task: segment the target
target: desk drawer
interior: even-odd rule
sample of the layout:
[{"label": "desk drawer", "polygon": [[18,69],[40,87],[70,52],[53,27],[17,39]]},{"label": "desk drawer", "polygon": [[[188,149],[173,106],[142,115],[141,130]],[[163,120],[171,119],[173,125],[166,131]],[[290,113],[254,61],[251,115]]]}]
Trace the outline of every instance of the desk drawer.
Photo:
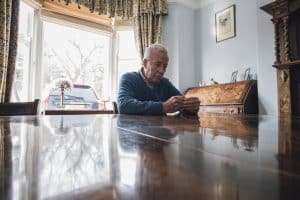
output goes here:
[{"label": "desk drawer", "polygon": [[240,114],[244,113],[244,106],[242,105],[210,105],[208,106],[200,106],[199,112],[214,113],[234,114]]}]

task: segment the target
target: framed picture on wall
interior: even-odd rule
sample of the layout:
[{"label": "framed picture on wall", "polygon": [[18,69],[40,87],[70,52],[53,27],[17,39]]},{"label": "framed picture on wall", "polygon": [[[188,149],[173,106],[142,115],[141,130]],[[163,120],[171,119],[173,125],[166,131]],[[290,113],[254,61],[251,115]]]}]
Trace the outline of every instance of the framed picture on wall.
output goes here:
[{"label": "framed picture on wall", "polygon": [[235,37],[236,33],[235,28],[235,5],[230,6],[216,13],[215,16],[216,42],[220,42],[227,39],[234,37]]}]

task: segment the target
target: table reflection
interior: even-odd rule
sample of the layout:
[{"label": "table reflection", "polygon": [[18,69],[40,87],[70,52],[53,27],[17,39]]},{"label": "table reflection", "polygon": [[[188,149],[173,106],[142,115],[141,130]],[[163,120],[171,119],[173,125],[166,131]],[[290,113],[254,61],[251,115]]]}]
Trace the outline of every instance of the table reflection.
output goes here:
[{"label": "table reflection", "polygon": [[11,199],[12,197],[12,184],[13,180],[12,175],[13,170],[11,169],[13,168],[12,161],[12,141],[10,137],[11,132],[9,124],[2,119],[0,119],[0,198],[3,199]]},{"label": "table reflection", "polygon": [[[189,146],[205,152],[225,156],[232,159],[242,160],[254,162],[262,162],[256,158],[260,155],[260,149],[258,149],[259,141],[259,135],[258,128],[259,120],[264,124],[265,119],[252,118],[245,120],[242,118],[220,115],[206,115],[199,118],[173,117],[166,116],[160,117],[127,116],[126,116],[127,115],[118,117],[119,123],[119,127],[136,133],[144,134],[174,143],[176,143]],[[274,134],[275,130],[271,130],[270,134]],[[173,135],[173,137],[168,137],[169,133]],[[249,154],[250,151],[253,155]],[[264,140],[264,137],[260,138]]]},{"label": "table reflection", "polygon": [[[244,166],[223,158],[202,152],[190,150],[183,145],[176,145],[176,138],[185,135],[178,132],[178,129],[171,126],[162,126],[164,121],[155,122],[155,126],[148,127],[150,122],[142,118],[136,121],[132,121],[125,117],[120,116],[118,119],[118,125],[120,128],[118,132],[119,150],[129,154],[137,152],[135,159],[135,174],[132,174],[133,183],[127,186],[122,180],[122,170],[120,170],[120,178],[116,180],[116,185],[117,199],[199,199],[200,197],[206,199],[239,199],[245,195],[243,191],[246,185],[242,184],[242,191],[239,183],[241,181],[240,174],[246,172],[245,178],[251,182],[257,181],[256,177],[253,179],[248,171],[243,169]],[[124,127],[128,126],[130,120],[130,127],[138,126],[129,133]],[[277,177],[273,177],[268,181],[274,181]],[[140,132],[142,127],[144,127],[143,133]],[[177,130],[176,134],[174,134],[174,130]],[[186,134],[191,136],[191,132]],[[257,197],[257,195],[252,196]]]},{"label": "table reflection", "polygon": [[51,133],[56,134],[67,134],[71,132],[76,132],[81,131],[88,132],[88,130],[83,130],[93,126],[92,122],[93,123],[95,119],[95,115],[87,115],[84,117],[79,117],[75,115],[61,115],[55,116],[51,115],[53,116],[48,116],[44,118],[43,117],[44,123]]},{"label": "table reflection", "polygon": [[[29,125],[18,122],[8,124],[7,122],[3,124],[12,126],[11,131],[4,141],[6,145],[3,148],[7,151],[12,152],[12,156],[6,155],[13,158],[13,163],[12,167],[6,167],[3,169],[13,169],[13,179],[20,179],[13,191],[14,199],[24,199],[23,193],[28,193],[27,199],[36,199],[53,198],[60,194],[78,190],[94,184],[106,184],[110,182],[109,168],[108,141],[109,134],[106,130],[108,121],[105,119],[92,121],[90,117],[80,117],[73,122],[74,116],[66,116],[52,117],[43,118],[43,125],[35,128]],[[8,142],[13,142],[14,146],[10,151],[7,147]],[[19,131],[23,125],[23,132]],[[34,192],[29,190],[35,187]],[[8,134],[8,129],[6,129],[5,134]],[[85,124],[86,119],[90,122]],[[5,163],[9,163],[5,158]]]},{"label": "table reflection", "polygon": [[267,193],[269,199],[286,199],[299,197],[300,178],[299,139],[299,119],[286,117],[278,118],[266,116],[203,116],[199,118],[180,118],[163,116],[155,117],[119,115],[93,115],[69,116],[56,116],[0,117],[0,199],[201,199],[265,199]]},{"label": "table reflection", "polygon": [[[102,183],[102,184],[110,182],[109,171],[108,149],[107,149],[109,134],[106,130],[108,129],[107,120],[104,119],[92,121],[90,116],[82,117],[74,121],[74,116],[60,116],[60,121],[56,121],[60,124],[53,123],[52,126],[59,128],[55,133],[61,134],[61,129],[66,135],[56,135],[44,133],[39,140],[40,148],[39,154],[40,180],[43,193],[40,197],[49,197],[57,195],[57,194],[80,189],[90,185]],[[49,117],[50,122],[55,122],[55,117]],[[73,122],[70,124],[67,122]],[[69,130],[66,133],[65,130]]]},{"label": "table reflection", "polygon": [[[119,130],[117,135],[119,148],[118,158],[120,162],[120,176],[118,180],[116,178],[118,195],[121,197],[127,196],[125,199],[151,199],[155,198],[155,192],[162,186],[163,182],[168,175],[168,164],[164,150],[165,146],[169,146],[169,143],[165,141],[155,139],[151,137],[145,137],[141,135],[137,134],[130,134],[123,130]],[[174,137],[174,135],[165,132],[161,132],[167,137]],[[133,189],[129,190],[124,190],[125,186],[129,186]],[[132,165],[128,165],[129,162]]]}]

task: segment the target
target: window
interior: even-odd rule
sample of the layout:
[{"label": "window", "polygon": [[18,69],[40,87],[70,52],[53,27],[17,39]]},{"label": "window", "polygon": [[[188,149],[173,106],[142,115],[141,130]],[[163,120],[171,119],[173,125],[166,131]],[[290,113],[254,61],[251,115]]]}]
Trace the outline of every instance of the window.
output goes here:
[{"label": "window", "polygon": [[71,89],[64,92],[64,100],[62,103],[61,98],[61,92],[60,88],[56,88],[50,89],[49,96],[45,97],[44,104],[45,108],[52,110],[54,109],[58,109],[63,107],[66,109],[94,109],[98,110],[103,108],[103,103],[99,102],[98,98],[95,93],[94,89],[89,85],[75,84],[74,83]]},{"label": "window", "polygon": [[21,101],[27,101],[29,92],[28,88],[29,84],[29,70],[30,63],[31,49],[33,34],[34,11],[34,9],[21,1],[20,4],[19,22],[18,39],[18,45],[16,61],[15,72],[15,76],[12,91],[12,95],[11,100],[16,102]]},{"label": "window", "polygon": [[118,74],[117,79],[119,80],[122,75],[127,72],[133,71],[137,71],[141,66],[141,62],[136,47],[135,48],[134,34],[133,30],[126,30],[122,31],[117,31],[118,41],[119,39],[118,58]]},{"label": "window", "polygon": [[[135,46],[133,29],[129,27],[124,30],[116,30],[116,33],[109,32],[113,30],[96,24],[86,27],[81,20],[77,20],[69,16],[65,18],[54,13],[46,15],[44,12],[38,12],[42,15],[37,15],[38,8],[34,8],[21,1],[20,9],[19,32],[18,51],[15,82],[13,86],[13,101],[23,101],[32,100],[35,98],[46,100],[58,79],[66,79],[74,84],[91,86],[99,100],[107,101],[116,99],[118,81],[123,73],[130,71],[137,71],[141,65],[138,53]],[[94,27],[100,27],[99,29]]]},{"label": "window", "polygon": [[44,24],[43,51],[42,58],[42,64],[43,74],[42,72],[43,81],[42,79],[43,91],[47,94],[43,94],[43,96],[48,95],[50,90],[54,86],[54,82],[59,79],[66,79],[71,81],[71,83],[89,85],[94,88],[94,89],[100,98],[105,96],[104,88],[108,87],[108,83],[104,79],[108,76],[110,43],[111,37],[104,35],[66,26],[66,25],[57,24],[45,21]]}]

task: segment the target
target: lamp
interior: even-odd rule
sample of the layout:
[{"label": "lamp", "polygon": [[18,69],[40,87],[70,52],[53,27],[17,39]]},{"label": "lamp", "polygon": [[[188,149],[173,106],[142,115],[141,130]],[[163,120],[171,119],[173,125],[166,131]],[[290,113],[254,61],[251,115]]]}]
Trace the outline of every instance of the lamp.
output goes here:
[{"label": "lamp", "polygon": [[56,88],[60,89],[61,98],[60,101],[60,108],[64,108],[64,95],[65,91],[69,90],[71,89],[71,85],[70,81],[69,81],[65,79],[60,79],[62,80],[58,80],[55,85],[56,87]]}]

